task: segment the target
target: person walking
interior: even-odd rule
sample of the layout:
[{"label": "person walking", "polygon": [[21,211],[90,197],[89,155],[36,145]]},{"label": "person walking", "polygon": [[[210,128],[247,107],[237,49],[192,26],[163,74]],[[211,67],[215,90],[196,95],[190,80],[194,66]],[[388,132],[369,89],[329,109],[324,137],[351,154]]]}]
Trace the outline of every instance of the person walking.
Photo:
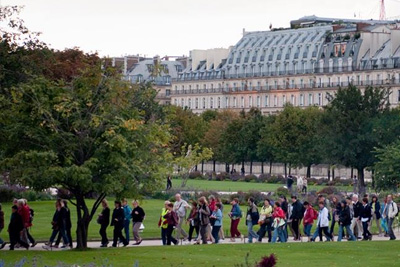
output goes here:
[{"label": "person walking", "polygon": [[385,196],[383,200],[383,205],[382,203],[380,211],[381,217],[381,226],[383,229],[384,233],[384,237],[389,237],[388,232],[388,228],[386,215],[387,207],[387,196]]},{"label": "person walking", "polygon": [[339,220],[338,222],[339,228],[337,242],[341,242],[343,236],[344,230],[345,228],[349,237],[349,241],[355,241],[357,240],[350,228],[351,222],[351,216],[350,209],[347,204],[347,200],[343,200],[339,203],[341,203],[341,208],[339,214]]},{"label": "person walking", "polygon": [[390,240],[396,240],[396,237],[393,231],[393,223],[398,213],[398,208],[397,204],[393,201],[392,196],[393,195],[388,195],[387,200],[387,211],[388,229],[388,233],[390,237]]},{"label": "person walking", "polygon": [[341,204],[339,200],[334,196],[332,199],[332,213],[331,220],[330,233],[333,237],[334,233],[335,224],[338,222],[339,219],[339,215],[341,210]]},{"label": "person walking", "polygon": [[[362,239],[362,224],[360,220],[359,221],[360,213],[362,208],[362,204],[359,201],[358,195],[356,194],[355,193],[352,197],[352,199],[353,205],[352,203],[353,211],[353,217],[351,227],[351,229],[354,235],[357,236],[358,239]],[[357,231],[357,235],[356,233]]]},{"label": "person walking", "polygon": [[137,242],[132,245],[140,245],[142,241],[142,239],[139,234],[140,226],[141,226],[143,221],[145,218],[145,213],[143,209],[139,206],[139,204],[138,200],[135,200],[131,202],[133,207],[131,215],[132,221],[132,225],[134,240]]},{"label": "person walking", "polygon": [[50,237],[49,242],[44,245],[43,248],[47,250],[50,248],[55,247],[53,248],[58,248],[58,244],[53,246],[54,239],[58,236],[56,235],[59,234],[63,237],[64,246],[68,245],[69,243],[66,233],[65,228],[65,219],[66,215],[65,213],[65,209],[62,209],[63,207],[61,200],[57,200],[55,204],[56,209],[53,215],[53,218],[51,223],[52,225],[52,233]]},{"label": "person walking", "polygon": [[28,250],[29,248],[29,244],[23,241],[20,237],[22,232],[24,228],[24,225],[23,220],[21,216],[18,212],[18,207],[14,205],[13,207],[12,205],[12,212],[9,225],[8,228],[9,237],[10,241],[10,250],[14,250],[14,248],[17,243]]},{"label": "person walking", "polygon": [[167,178],[167,185],[166,190],[170,190],[172,187],[172,179],[170,175],[168,175]]},{"label": "person walking", "polygon": [[278,236],[280,241],[281,242],[283,243],[287,241],[285,231],[285,226],[286,222],[285,220],[286,216],[284,212],[281,208],[281,204],[279,202],[275,202],[274,204],[273,221],[273,226],[274,230],[273,232],[272,243],[276,243]]},{"label": "person walking", "polygon": [[[4,228],[5,225],[4,220],[4,211],[3,213],[1,202],[0,205],[0,234]],[[0,250],[3,249],[6,244],[6,243],[0,236]]]},{"label": "person walking", "polygon": [[175,239],[172,235],[174,228],[178,225],[179,221],[179,217],[178,216],[174,210],[174,204],[170,203],[168,203],[166,204],[167,208],[167,211],[165,215],[162,217],[166,220],[167,226],[166,236],[167,240],[166,245],[171,245],[171,243],[178,245],[178,240]]},{"label": "person walking", "polygon": [[167,233],[168,223],[166,218],[164,218],[167,213],[169,212],[168,205],[171,204],[170,201],[165,201],[164,204],[164,208],[162,208],[162,209],[158,224],[158,227],[161,228],[161,235],[162,243],[163,245],[167,245]]},{"label": "person walking", "polygon": [[[30,242],[31,246],[31,247],[35,247],[38,244],[30,233],[30,229],[33,225],[33,217],[34,213],[33,209],[30,208],[26,199],[21,199],[23,200],[23,204],[25,211],[24,218],[23,216],[24,224],[24,229],[28,243],[29,244]],[[27,218],[26,214],[29,214],[29,217]],[[25,212],[28,211],[30,212]]]},{"label": "person walking", "polygon": [[199,236],[199,219],[198,206],[196,201],[194,200],[193,199],[191,203],[192,207],[187,221],[189,224],[189,231],[188,240],[190,243],[193,238],[193,233],[195,229],[196,232],[196,237],[195,241],[197,241],[197,239]]},{"label": "person walking", "polygon": [[177,226],[176,227],[176,238],[177,240],[181,239],[181,235],[182,236],[184,240],[189,236],[183,228],[183,225],[186,220],[186,210],[190,208],[189,204],[184,200],[182,199],[180,194],[176,194],[175,197],[174,210],[176,214],[177,214],[179,218],[179,222]]},{"label": "person walking", "polygon": [[24,199],[18,199],[17,201],[18,213],[19,213],[21,217],[23,222],[24,228],[21,234],[21,240],[29,244],[28,234],[27,233],[27,229],[31,226],[30,221],[30,213],[29,208],[25,203]]},{"label": "person walking", "polygon": [[288,239],[288,233],[287,229],[289,221],[290,216],[289,211],[289,206],[287,201],[286,196],[282,195],[279,197],[280,207],[283,211],[286,217],[285,220],[285,224],[284,228],[286,239],[287,241]]},{"label": "person walking", "polygon": [[331,241],[332,239],[333,238],[328,229],[329,225],[329,212],[327,208],[325,206],[323,201],[320,201],[319,204],[319,209],[320,209],[317,221],[317,223],[319,230],[319,238],[321,242],[323,240],[322,236],[323,232],[324,234],[327,239],[327,241]]},{"label": "person walking", "polygon": [[271,232],[272,220],[272,215],[273,209],[270,203],[270,199],[266,199],[265,198],[263,207],[261,209],[260,214],[260,218],[258,223],[260,226],[260,228],[257,234],[258,234],[258,241],[261,242],[267,232],[268,234],[268,242],[271,242],[272,236]]},{"label": "person walking", "polygon": [[248,243],[252,243],[253,242],[253,238],[257,240],[258,240],[259,236],[257,234],[253,229],[253,226],[258,224],[259,216],[258,208],[254,202],[254,199],[250,197],[248,200],[248,206],[246,216],[246,223],[248,231]]},{"label": "person walking", "polygon": [[301,203],[297,198],[298,197],[294,195],[291,197],[293,204],[292,203],[293,208],[292,213],[290,217],[290,218],[292,221],[292,226],[294,233],[294,240],[296,241],[300,240],[301,236],[299,229],[299,226],[304,215],[304,211],[305,211],[304,207]]},{"label": "person walking", "polygon": [[303,204],[305,211],[303,221],[303,229],[304,233],[308,238],[308,242],[312,241],[311,240],[311,230],[315,219],[317,218],[318,214],[313,208],[306,200]]},{"label": "person walking", "polygon": [[243,237],[238,229],[238,226],[240,222],[240,218],[242,217],[242,212],[239,205],[239,201],[238,198],[234,198],[231,202],[232,207],[230,213],[227,215],[230,217],[231,221],[231,225],[230,229],[231,239],[232,242],[235,242],[235,237],[237,237],[243,239]]},{"label": "person walking", "polygon": [[301,191],[303,193],[306,195],[307,195],[308,182],[307,177],[303,177],[303,187]]},{"label": "person walking", "polygon": [[382,232],[380,220],[381,219],[381,215],[380,210],[381,212],[381,207],[377,196],[375,194],[372,198],[370,205],[370,206],[372,210],[372,217],[370,225],[369,223],[369,229],[372,225],[374,220],[376,224],[376,225],[378,229],[378,235],[381,236],[382,236]]},{"label": "person walking", "polygon": [[98,217],[97,221],[100,225],[100,228],[99,233],[101,237],[101,246],[99,247],[107,247],[109,242],[108,238],[107,237],[107,227],[109,226],[110,222],[110,209],[108,203],[109,202],[105,199],[103,199],[101,203],[102,207],[102,210]]},{"label": "person walking", "polygon": [[212,235],[214,239],[215,244],[218,244],[219,242],[219,231],[222,224],[222,217],[221,206],[223,206],[219,203],[216,203],[216,205],[215,209],[210,217],[211,218],[215,219],[214,224],[212,230]]},{"label": "person walking", "polygon": [[362,223],[363,229],[363,240],[372,240],[372,234],[369,232],[368,227],[372,217],[372,210],[368,203],[368,200],[365,196],[362,201],[362,208],[360,214],[359,219]]},{"label": "person walking", "polygon": [[[130,207],[126,198],[124,198],[122,202],[122,205],[124,213],[124,226],[125,238],[129,243],[130,239],[130,223],[132,210]],[[122,240],[119,241],[122,242]]]},{"label": "person walking", "polygon": [[[209,209],[207,201],[205,197],[201,197],[199,200],[199,216],[200,230],[200,234],[202,242],[202,244],[207,244],[207,227],[209,226],[210,222],[210,218],[209,218],[211,213],[210,209]],[[200,240],[197,240],[197,244],[199,244]]]},{"label": "person walking", "polygon": [[111,226],[115,227],[114,228],[113,233],[113,240],[112,247],[116,247],[119,239],[122,242],[124,247],[128,245],[129,243],[125,237],[123,236],[122,231],[124,228],[124,221],[126,217],[121,203],[122,202],[117,200],[114,203],[115,208],[114,208],[111,221]]},{"label": "person walking", "polygon": [[[72,249],[73,248],[71,231],[72,225],[70,211],[67,204],[67,200],[61,200],[62,204],[62,208],[63,225],[64,227],[63,231],[65,231],[69,244],[65,244],[61,247],[64,248],[67,246],[68,246]],[[55,245],[57,247],[58,247],[62,237],[61,231],[59,231]]]},{"label": "person walking", "polygon": [[287,187],[289,191],[290,194],[292,194],[292,186],[294,182],[293,178],[290,174],[287,178]]},{"label": "person walking", "polygon": [[[207,228],[207,240],[213,242],[214,242],[214,239],[212,235],[212,228],[214,225],[215,220],[214,218],[210,218],[210,223]],[[215,212],[216,207],[216,199],[214,195],[210,195],[208,198],[208,204],[210,211],[211,215],[214,210]]]},{"label": "person walking", "polygon": [[[225,236],[223,228],[223,220],[221,220],[221,226],[219,232],[219,239],[222,240],[220,239],[224,240],[225,238]],[[216,197],[216,202],[221,204],[221,208],[220,208],[222,215],[223,218],[224,214],[223,216],[224,212],[224,206],[220,198],[218,197]]]}]

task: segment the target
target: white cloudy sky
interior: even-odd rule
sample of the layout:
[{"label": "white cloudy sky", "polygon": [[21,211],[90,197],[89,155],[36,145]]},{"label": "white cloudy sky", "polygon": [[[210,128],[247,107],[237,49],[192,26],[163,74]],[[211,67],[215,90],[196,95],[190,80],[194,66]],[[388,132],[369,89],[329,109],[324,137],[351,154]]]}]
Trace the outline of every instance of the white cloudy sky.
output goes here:
[{"label": "white cloudy sky", "polygon": [[[243,27],[247,30],[267,30],[271,22],[274,27],[288,27],[290,20],[296,19],[306,15],[315,15],[327,17],[353,18],[355,14],[362,19],[379,18],[379,0],[199,0],[0,0],[1,5],[25,5],[24,10],[21,15],[30,29],[42,32],[42,39],[54,48],[60,49],[77,46],[86,51],[98,51],[100,55],[119,56],[127,54],[140,54],[150,56],[157,54],[162,55],[179,55],[188,54],[188,50],[232,46],[240,39]],[[400,0],[386,0],[386,11],[387,17],[400,16]]]}]

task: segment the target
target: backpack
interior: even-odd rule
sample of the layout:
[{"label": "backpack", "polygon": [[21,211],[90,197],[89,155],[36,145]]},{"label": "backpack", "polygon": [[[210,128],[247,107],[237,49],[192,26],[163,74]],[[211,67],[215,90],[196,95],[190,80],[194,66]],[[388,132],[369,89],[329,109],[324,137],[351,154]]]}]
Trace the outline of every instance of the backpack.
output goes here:
[{"label": "backpack", "polygon": [[32,223],[34,218],[34,210],[30,208],[29,211],[29,222]]},{"label": "backpack", "polygon": [[[399,214],[399,209],[396,203],[397,212],[395,215],[396,218]],[[394,210],[394,204],[395,204],[393,201],[392,203],[392,207]]]}]

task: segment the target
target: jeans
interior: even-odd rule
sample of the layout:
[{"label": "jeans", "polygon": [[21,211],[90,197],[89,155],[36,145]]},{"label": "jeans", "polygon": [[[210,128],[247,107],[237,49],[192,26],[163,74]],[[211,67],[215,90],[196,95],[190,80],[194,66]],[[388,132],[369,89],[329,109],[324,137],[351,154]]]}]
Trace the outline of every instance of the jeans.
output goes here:
[{"label": "jeans", "polygon": [[129,244],[129,243],[122,234],[122,229],[123,231],[124,226],[115,225],[114,227],[113,236],[113,242],[112,246],[114,247],[118,246],[117,245],[118,240],[120,240],[125,246]]},{"label": "jeans", "polygon": [[175,244],[176,246],[178,243],[178,242],[172,235],[174,228],[174,226],[172,225],[168,225],[167,230],[166,228],[167,236],[167,245],[171,245],[171,242]]},{"label": "jeans", "polygon": [[265,223],[261,225],[259,230],[257,234],[259,235],[258,241],[261,242],[266,233],[268,233],[268,242],[271,242],[272,235],[271,232],[271,223]]},{"label": "jeans", "polygon": [[[207,232],[208,224],[206,225],[200,225],[200,234],[202,242],[202,244],[207,244]],[[196,241],[199,242],[199,241],[200,240]]]},{"label": "jeans", "polygon": [[106,230],[108,226],[109,225],[103,224],[102,224],[100,228],[99,233],[101,236],[101,244],[103,245],[107,245],[109,241],[107,237],[107,233]]},{"label": "jeans", "polygon": [[294,237],[296,240],[300,238],[299,227],[300,220],[298,219],[293,219],[292,222],[292,226],[294,233]]},{"label": "jeans", "polygon": [[32,236],[29,231],[29,228],[26,228],[26,234],[28,239],[31,244],[34,244],[35,242],[35,240]]},{"label": "jeans", "polygon": [[[313,235],[311,239],[315,241],[316,237],[317,238],[319,234],[319,226],[317,226],[317,228],[315,230]],[[321,239],[320,241],[322,241]]]},{"label": "jeans", "polygon": [[255,231],[253,230],[253,226],[252,221],[247,221],[248,235],[248,242],[251,243],[252,243],[253,239],[254,237],[254,239],[258,239],[259,237]]},{"label": "jeans", "polygon": [[241,234],[238,229],[238,225],[240,221],[240,219],[235,219],[237,220],[231,220],[231,226],[230,228],[231,238],[240,237],[241,235]]},{"label": "jeans", "polygon": [[53,229],[52,234],[50,238],[50,244],[52,244],[53,243],[55,238],[56,238],[57,234],[60,234],[62,236],[64,244],[66,245],[69,244],[69,241],[67,237],[65,228],[63,227],[58,228],[60,229]]},{"label": "jeans", "polygon": [[199,234],[199,225],[192,226],[194,225],[190,224],[189,230],[189,234],[188,241],[191,241],[193,238],[193,233],[195,229],[197,237],[198,239]]},{"label": "jeans", "polygon": [[364,240],[365,240],[369,239],[372,235],[369,231],[368,229],[369,225],[368,221],[366,222],[362,222],[363,228],[363,236]]},{"label": "jeans", "polygon": [[[69,242],[69,245],[72,249],[72,243],[71,228],[66,228],[65,232],[66,234],[66,236]],[[58,245],[59,245],[59,244],[61,240],[62,235],[60,231],[57,237],[56,243],[54,244]],[[28,237],[29,239],[29,234]]]},{"label": "jeans", "polygon": [[313,225],[311,224],[306,224],[305,226],[304,224],[303,231],[304,229],[304,234],[308,237],[312,236],[311,235],[311,230]]},{"label": "jeans", "polygon": [[280,242],[284,243],[285,242],[287,241],[285,234],[285,229],[284,231],[285,227],[283,226],[279,226],[281,227],[276,227],[273,232],[272,243],[276,243],[277,238],[279,237]]},{"label": "jeans", "polygon": [[130,223],[130,220],[125,219],[124,222],[124,228],[126,239],[129,243],[130,239],[130,231],[129,227]]},{"label": "jeans", "polygon": [[216,226],[214,225],[212,229],[212,235],[214,239],[216,244],[219,243],[219,231],[221,227],[222,226]]},{"label": "jeans", "polygon": [[[3,244],[4,242],[4,241],[0,236],[0,244]],[[0,229],[0,234],[2,231],[2,229]]]},{"label": "jeans", "polygon": [[388,229],[387,220],[386,218],[381,218],[381,222],[380,223],[385,233],[388,233]]},{"label": "jeans", "polygon": [[336,212],[332,212],[332,217],[330,229],[330,234],[333,234],[334,232],[335,225],[336,223],[335,218]]},{"label": "jeans", "polygon": [[328,229],[328,227],[319,227],[319,233],[318,231],[319,235],[320,241],[322,241],[322,234],[324,231],[324,234],[327,239],[327,241],[331,241],[329,240],[333,239],[333,237],[330,233]]},{"label": "jeans", "polygon": [[350,225],[344,225],[346,226],[339,224],[339,228],[338,237],[337,241],[340,242],[342,240],[343,234],[343,228],[345,228],[350,238],[350,240],[355,241],[357,240],[350,228]]},{"label": "jeans", "polygon": [[390,239],[396,239],[396,235],[395,237],[392,227],[394,220],[394,218],[388,218],[388,233],[390,237]]},{"label": "jeans", "polygon": [[167,245],[167,228],[165,228],[161,227],[161,235],[162,243],[163,245]]}]

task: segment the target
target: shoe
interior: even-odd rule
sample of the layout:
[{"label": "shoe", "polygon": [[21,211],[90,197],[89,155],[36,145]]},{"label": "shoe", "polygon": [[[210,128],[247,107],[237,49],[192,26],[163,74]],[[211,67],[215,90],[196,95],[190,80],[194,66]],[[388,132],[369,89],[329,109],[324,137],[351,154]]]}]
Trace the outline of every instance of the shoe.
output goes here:
[{"label": "shoe", "polygon": [[231,243],[232,242],[235,242],[236,241],[235,238],[230,238]]},{"label": "shoe", "polygon": [[36,246],[38,244],[35,240],[35,242],[31,244],[31,246],[32,248]]},{"label": "shoe", "polygon": [[371,241],[372,239],[372,235],[370,235],[368,239]]},{"label": "shoe", "polygon": [[59,245],[53,245],[55,246],[50,246],[54,248],[59,248]]},{"label": "shoe", "polygon": [[396,238],[391,238],[388,240],[396,240]]},{"label": "shoe", "polygon": [[59,248],[64,249],[68,246],[64,245]]},{"label": "shoe", "polygon": [[107,244],[103,244],[101,245],[99,246],[101,247],[107,247]]},{"label": "shoe", "polygon": [[52,247],[48,245],[45,245],[41,247],[46,250],[50,250],[51,248]]},{"label": "shoe", "polygon": [[244,235],[242,233],[240,236],[241,241],[245,240],[244,239]]},{"label": "shoe", "polygon": [[7,243],[5,242],[3,242],[0,247],[0,250],[4,248],[5,247]]},{"label": "shoe", "polygon": [[129,242],[125,243],[124,242],[123,247],[125,247],[129,245]]},{"label": "shoe", "polygon": [[142,239],[140,239],[136,244],[136,245],[140,245],[142,243]]}]

